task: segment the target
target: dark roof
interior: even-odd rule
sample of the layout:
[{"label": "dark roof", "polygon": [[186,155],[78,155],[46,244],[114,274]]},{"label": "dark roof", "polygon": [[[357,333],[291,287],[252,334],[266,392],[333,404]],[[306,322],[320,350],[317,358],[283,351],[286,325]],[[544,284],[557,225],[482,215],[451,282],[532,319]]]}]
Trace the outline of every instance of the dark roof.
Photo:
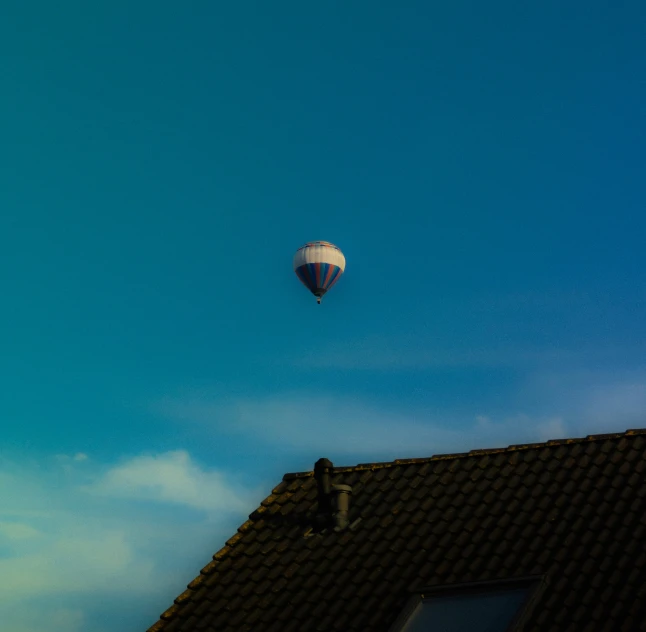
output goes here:
[{"label": "dark roof", "polygon": [[524,631],[646,631],[646,429],[610,434],[415,459],[334,468],[332,484],[351,484],[350,529],[305,535],[316,509],[317,490],[313,472],[288,474],[165,613],[149,632],[201,631],[226,632],[387,631],[413,592],[424,587],[539,575],[545,576],[546,587]]}]

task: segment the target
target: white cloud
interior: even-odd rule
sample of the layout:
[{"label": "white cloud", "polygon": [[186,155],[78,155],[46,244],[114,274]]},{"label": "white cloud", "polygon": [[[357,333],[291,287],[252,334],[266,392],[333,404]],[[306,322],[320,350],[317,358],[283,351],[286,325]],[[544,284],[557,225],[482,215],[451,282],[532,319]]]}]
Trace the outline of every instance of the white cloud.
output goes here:
[{"label": "white cloud", "polygon": [[179,450],[156,455],[144,455],[133,458],[108,470],[95,484],[86,488],[90,492],[125,498],[134,498],[185,505],[198,509],[223,512],[240,512],[249,507],[249,495],[242,490],[235,488],[221,472],[204,470],[194,463],[186,451]]},{"label": "white cloud", "polygon": [[237,433],[299,453],[316,451],[331,457],[336,455],[351,463],[353,459],[384,460],[465,451],[478,448],[507,446],[512,443],[535,442],[562,437],[566,427],[564,420],[555,415],[533,415],[522,413],[500,416],[481,414],[432,413],[423,410],[395,412],[351,399],[327,398],[292,393],[282,397],[229,401],[210,400],[204,396],[164,401],[163,410],[170,416],[207,424],[212,428],[217,424],[219,431]]},{"label": "white cloud", "polygon": [[82,610],[69,608],[54,608],[39,612],[33,609],[24,610],[17,608],[3,615],[2,621],[3,629],[9,632],[86,632],[86,619]]},{"label": "white cloud", "polygon": [[564,420],[559,417],[530,416],[524,413],[506,416],[499,419],[486,415],[476,415],[474,433],[479,439],[490,445],[492,440],[497,441],[498,447],[505,447],[509,443],[521,443],[544,442],[550,440],[565,438],[568,436],[568,429]]},{"label": "white cloud", "polygon": [[79,452],[73,455],[61,454],[55,455],[55,459],[60,465],[64,472],[68,474],[75,472],[77,467],[82,463],[88,461],[89,458],[87,454]]},{"label": "white cloud", "polygon": [[232,398],[212,396],[203,391],[163,400],[156,410],[172,418],[208,425],[209,431],[241,435],[251,440],[272,444],[276,451],[310,455],[314,452],[331,457],[337,455],[349,464],[358,460],[383,460],[464,451],[478,448],[495,447],[612,432],[646,426],[646,375],[643,371],[577,370],[541,370],[528,374],[524,384],[509,392],[506,403],[500,394],[495,407],[476,401],[458,411],[450,407],[432,410],[392,404],[387,406],[345,397],[327,397],[295,392],[261,398]]},{"label": "white cloud", "polygon": [[[82,467],[73,468],[74,457],[35,461],[17,457],[0,465],[0,486],[3,490],[3,501],[0,507],[0,627],[15,632],[104,632],[111,629],[134,630],[146,629],[195,575],[254,508],[258,499],[236,485],[236,503],[231,497],[228,475],[199,466],[186,452],[178,451],[157,455],[137,456],[107,467],[93,460],[83,460]],[[131,502],[146,497],[154,498],[154,503]],[[228,508],[228,513],[213,511],[216,506]],[[107,603],[119,603],[118,609],[108,608]],[[201,501],[201,495],[218,497]],[[188,495],[183,503],[180,494]]]},{"label": "white cloud", "polygon": [[20,540],[29,539],[41,535],[41,532],[28,524],[17,522],[0,521],[0,542],[2,539],[13,540]]},{"label": "white cloud", "polygon": [[598,421],[612,417],[621,419],[628,423],[644,424],[646,420],[646,377],[640,376],[625,382],[616,382],[608,384],[598,385],[588,392],[585,403],[585,410],[588,416]]},{"label": "white cloud", "polygon": [[545,371],[533,375],[517,396],[517,401],[531,401],[534,409],[547,416],[557,416],[565,420],[571,436],[580,436],[588,434],[623,431],[629,428],[646,427],[646,373],[639,370],[611,370],[607,369],[597,370],[584,369],[569,371]]},{"label": "white cloud", "polygon": [[76,529],[70,524],[66,524],[66,533],[61,533],[58,528],[30,551],[0,560],[0,577],[11,578],[11,583],[3,590],[5,597],[18,600],[29,597],[36,593],[42,595],[76,593],[86,591],[91,586],[95,589],[111,590],[116,586],[115,582],[121,580],[132,586],[133,580],[150,581],[150,566],[143,571],[132,564],[133,553],[125,538],[125,533],[107,529],[100,529],[95,523]]},{"label": "white cloud", "polygon": [[537,435],[540,441],[544,441],[567,438],[568,436],[568,432],[564,420],[558,417],[555,417],[544,420],[537,424]]}]

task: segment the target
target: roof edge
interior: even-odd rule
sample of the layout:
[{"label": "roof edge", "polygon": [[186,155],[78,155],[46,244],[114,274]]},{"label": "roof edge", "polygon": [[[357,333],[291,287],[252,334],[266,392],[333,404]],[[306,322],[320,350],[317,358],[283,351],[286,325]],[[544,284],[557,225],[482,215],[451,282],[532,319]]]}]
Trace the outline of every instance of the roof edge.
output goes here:
[{"label": "roof edge", "polygon": [[[340,473],[379,469],[411,464],[420,464],[429,462],[464,458],[489,454],[495,454],[550,447],[556,447],[562,445],[619,439],[628,436],[646,435],[646,428],[639,429],[629,429],[624,432],[591,435],[581,438],[570,438],[551,440],[539,443],[515,444],[500,448],[480,449],[475,449],[468,452],[440,454],[429,457],[402,459],[384,462],[361,463],[354,466],[335,467],[334,471]],[[283,476],[283,481],[314,476],[312,471],[301,472],[287,473]]]}]

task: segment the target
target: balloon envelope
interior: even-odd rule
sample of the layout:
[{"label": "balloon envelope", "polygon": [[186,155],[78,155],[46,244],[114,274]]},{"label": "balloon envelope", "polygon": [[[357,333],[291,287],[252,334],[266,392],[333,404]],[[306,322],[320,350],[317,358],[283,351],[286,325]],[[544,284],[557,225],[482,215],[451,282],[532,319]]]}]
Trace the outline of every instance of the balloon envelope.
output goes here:
[{"label": "balloon envelope", "polygon": [[338,281],[345,269],[345,257],[338,247],[326,241],[316,241],[307,243],[298,249],[294,257],[294,271],[303,284],[316,296],[319,303],[323,295]]}]

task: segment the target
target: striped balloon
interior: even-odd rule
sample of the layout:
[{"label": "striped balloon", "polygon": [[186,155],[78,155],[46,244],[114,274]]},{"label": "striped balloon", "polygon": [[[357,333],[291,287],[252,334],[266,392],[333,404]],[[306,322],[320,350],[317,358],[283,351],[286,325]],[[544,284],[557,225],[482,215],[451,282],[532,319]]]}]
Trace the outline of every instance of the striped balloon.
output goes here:
[{"label": "striped balloon", "polygon": [[294,257],[294,269],[299,279],[317,298],[319,305],[322,297],[338,280],[345,270],[345,257],[338,247],[326,241],[317,241],[307,243],[298,249]]}]

